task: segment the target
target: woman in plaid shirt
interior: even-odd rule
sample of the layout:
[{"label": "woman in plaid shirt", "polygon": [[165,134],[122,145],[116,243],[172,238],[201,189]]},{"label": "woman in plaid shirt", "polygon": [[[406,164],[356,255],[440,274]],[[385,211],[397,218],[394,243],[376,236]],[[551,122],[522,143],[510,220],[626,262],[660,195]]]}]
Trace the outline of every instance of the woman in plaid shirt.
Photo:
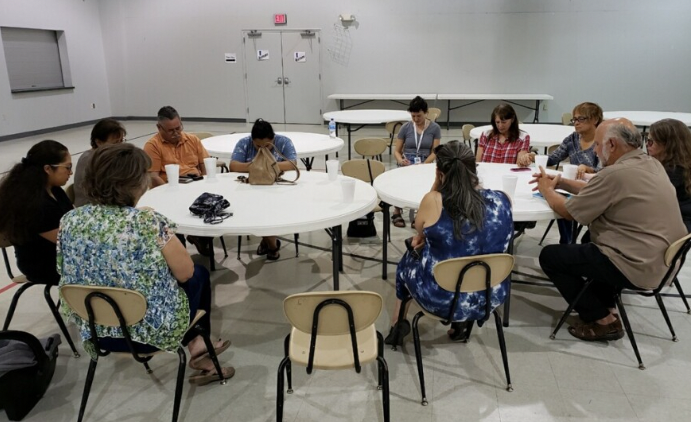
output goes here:
[{"label": "woman in plaid shirt", "polygon": [[526,132],[519,130],[517,117],[513,108],[507,104],[500,104],[493,111],[491,117],[492,130],[482,134],[476,154],[476,158],[477,162],[483,162],[515,164],[522,167],[526,167],[530,165],[531,161],[530,150],[530,137]]}]

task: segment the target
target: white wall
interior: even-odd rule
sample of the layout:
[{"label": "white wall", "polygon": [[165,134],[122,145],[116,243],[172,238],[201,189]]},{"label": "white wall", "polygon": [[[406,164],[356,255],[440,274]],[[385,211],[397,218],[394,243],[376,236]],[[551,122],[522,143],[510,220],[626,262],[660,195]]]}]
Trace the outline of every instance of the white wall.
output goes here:
[{"label": "white wall", "polygon": [[[313,28],[322,29],[323,97],[331,93],[391,92],[546,93],[556,97],[541,114],[541,121],[559,122],[561,114],[582,101],[597,101],[605,110],[632,109],[691,111],[691,87],[687,75],[691,65],[691,1],[682,0],[432,0],[423,3],[417,0],[262,0],[258,2],[223,0],[85,0],[0,0],[0,24],[67,29],[69,45],[76,90],[71,94],[64,93],[17,99],[9,96],[4,65],[0,62],[0,116],[6,114],[0,134],[25,130],[33,125],[54,126],[109,114],[120,116],[153,116],[161,105],[173,104],[184,117],[245,118],[242,64],[227,65],[222,54],[235,51],[242,60],[242,29],[272,29],[272,13],[288,13],[288,29]],[[333,27],[341,13],[354,14],[358,23],[349,29],[352,43],[346,62],[334,61],[328,51],[335,42]],[[454,112],[455,120],[486,121],[494,104],[483,103]],[[87,109],[91,102],[102,103],[110,94],[111,108]],[[336,102],[324,99],[324,110],[336,109]],[[522,118],[530,118],[531,112],[517,109]],[[100,36],[97,14],[100,5]],[[8,130],[5,123],[17,120]]]},{"label": "white wall", "polygon": [[[0,53],[0,136],[88,121],[111,115],[111,101],[109,97],[100,24],[99,5],[96,1],[72,0],[0,0],[0,26],[22,27],[52,30],[64,30],[65,34],[74,90],[66,90],[11,94],[4,54]],[[91,103],[96,104],[96,109],[92,109]]]}]

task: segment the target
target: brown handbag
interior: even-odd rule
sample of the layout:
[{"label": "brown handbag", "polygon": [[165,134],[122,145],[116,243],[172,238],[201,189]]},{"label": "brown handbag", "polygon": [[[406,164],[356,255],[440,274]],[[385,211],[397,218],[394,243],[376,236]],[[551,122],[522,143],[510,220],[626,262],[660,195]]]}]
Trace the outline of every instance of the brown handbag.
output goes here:
[{"label": "brown handbag", "polygon": [[282,178],[284,172],[278,168],[278,163],[271,150],[275,147],[272,142],[260,143],[252,141],[257,151],[257,153],[249,166],[248,177],[243,176],[239,176],[238,180],[251,185],[271,185],[275,183],[284,184],[294,184],[300,178],[300,171],[296,164],[289,160],[279,151],[275,150],[278,155],[284,158],[285,161],[291,163],[297,174],[294,180],[290,181]]}]

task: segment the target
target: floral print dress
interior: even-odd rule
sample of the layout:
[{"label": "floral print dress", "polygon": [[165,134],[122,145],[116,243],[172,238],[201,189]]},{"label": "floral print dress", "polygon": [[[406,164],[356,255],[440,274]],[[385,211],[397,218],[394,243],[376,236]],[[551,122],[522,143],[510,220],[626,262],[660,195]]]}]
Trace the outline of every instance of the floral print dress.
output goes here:
[{"label": "floral print dress", "polygon": [[[170,220],[152,210],[142,210],[130,207],[87,205],[68,212],[62,219],[57,241],[57,271],[61,274],[60,285],[88,285],[125,288],[140,292],[147,299],[147,309],[144,319],[130,328],[130,333],[134,341],[149,344],[163,350],[175,352],[189,326],[190,314],[188,299],[169,269],[161,250],[174,235],[176,227]],[[88,339],[91,337],[87,321],[74,314],[63,300],[61,312],[78,325],[86,351],[95,356]],[[123,338],[120,327],[97,326],[98,336]]]},{"label": "floral print dress", "polygon": [[[510,201],[503,192],[481,189],[479,191],[485,201],[485,218],[483,227],[472,231],[469,223],[465,222],[463,229],[463,239],[459,240],[454,237],[452,219],[443,208],[439,219],[435,224],[422,230],[427,239],[418,260],[406,252],[397,266],[396,285],[397,298],[402,299],[411,295],[421,307],[430,313],[442,318],[447,317],[454,294],[441,288],[434,279],[433,268],[438,262],[453,258],[494,253],[504,253],[507,249],[513,233],[513,221]],[[469,293],[461,293],[453,321],[477,320],[483,318],[485,313],[485,291]],[[505,301],[508,290],[508,279],[492,288],[490,308],[494,309]]]}]

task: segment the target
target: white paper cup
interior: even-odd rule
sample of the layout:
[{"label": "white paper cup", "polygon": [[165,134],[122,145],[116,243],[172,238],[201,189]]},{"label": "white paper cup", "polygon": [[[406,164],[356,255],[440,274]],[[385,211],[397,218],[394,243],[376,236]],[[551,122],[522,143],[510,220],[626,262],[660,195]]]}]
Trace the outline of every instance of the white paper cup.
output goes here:
[{"label": "white paper cup", "polygon": [[203,160],[204,164],[206,170],[207,178],[215,178],[216,176],[216,169],[217,159],[214,157],[210,157]]},{"label": "white paper cup", "polygon": [[326,163],[326,167],[328,175],[330,181],[334,181],[337,180],[338,173],[339,169],[339,164],[340,164],[338,160],[327,160]]},{"label": "white paper cup", "polygon": [[539,169],[540,165],[544,169],[546,169],[548,160],[548,156],[546,155],[536,155],[535,157],[535,161],[536,169],[540,170]]},{"label": "white paper cup", "polygon": [[575,180],[577,175],[577,170],[578,166],[573,164],[565,164],[563,167],[563,172],[562,177],[566,179],[568,179]]},{"label": "white paper cup", "polygon": [[167,164],[169,165],[165,165],[165,169],[169,185],[177,185],[179,182],[179,165],[177,164]]},{"label": "white paper cup", "polygon": [[512,199],[514,198],[516,189],[517,181],[518,180],[517,176],[507,175],[502,176],[502,181],[503,191]]},{"label": "white paper cup", "polygon": [[341,184],[343,195],[343,202],[348,203],[352,203],[354,200],[356,181],[352,179],[342,179]]}]

